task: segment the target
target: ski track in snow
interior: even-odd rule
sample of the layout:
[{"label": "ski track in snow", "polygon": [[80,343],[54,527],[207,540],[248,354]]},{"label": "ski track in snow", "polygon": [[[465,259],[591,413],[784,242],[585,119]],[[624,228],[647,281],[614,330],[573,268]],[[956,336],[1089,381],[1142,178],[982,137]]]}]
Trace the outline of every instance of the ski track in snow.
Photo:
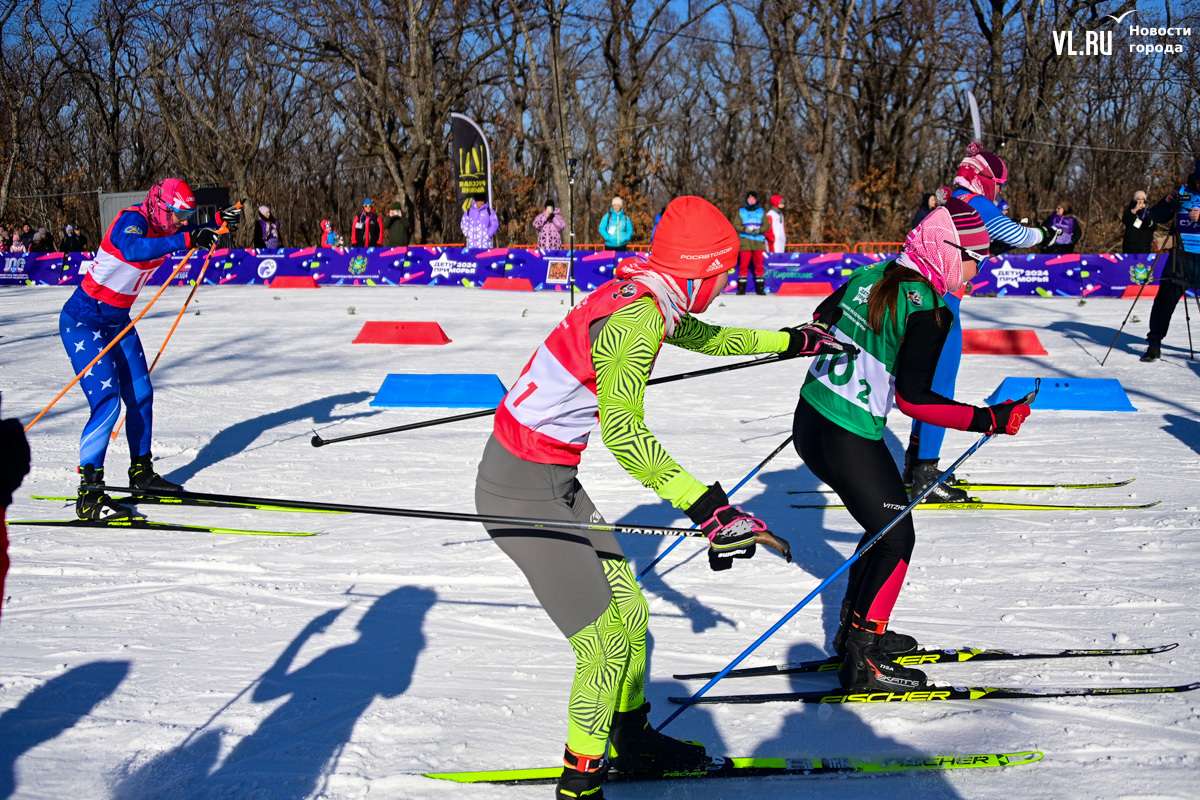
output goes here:
[{"label": "ski track in snow", "polygon": [[[512,563],[472,524],[383,517],[146,506],[152,519],[259,529],[323,530],[326,535],[301,539],[65,528],[10,528],[12,566],[0,629],[0,798],[145,798],[547,798],[551,787],[460,786],[419,777],[421,772],[551,765],[561,756],[573,656]],[[958,399],[978,403],[1006,376],[1119,378],[1139,413],[1038,412],[1017,437],[992,440],[959,471],[978,481],[1138,480],[1125,488],[988,494],[1046,503],[1164,502],[1146,511],[919,514],[917,547],[894,623],[926,645],[1053,649],[1181,644],[1158,656],[932,666],[938,683],[1030,686],[1183,684],[1200,679],[1198,631],[1200,400],[1180,308],[1158,364],[1138,363],[1145,322],[1129,325],[1104,369],[1098,365],[1129,300],[970,298],[963,305],[966,327],[1035,327],[1050,357],[966,356],[958,380]],[[475,467],[492,422],[483,419],[313,449],[312,429],[328,438],[460,412],[442,409],[376,409],[367,404],[388,372],[495,372],[507,386],[568,308],[564,294],[473,291],[432,287],[329,287],[310,292],[203,286],[155,373],[157,470],[197,491],[472,512]],[[1197,694],[847,707],[770,705],[691,708],[667,729],[721,754],[796,757],[1045,750],[1041,763],[1008,769],[893,776],[609,786],[611,798],[849,798],[869,794],[931,798],[1194,798],[1200,781],[1200,698]],[[860,533],[846,512],[791,510],[787,491],[819,485],[789,447],[734,497],[791,541],[797,564],[789,566],[769,550],[721,575],[708,571],[700,544],[685,541],[643,582],[652,614],[648,695],[658,721],[670,710],[666,696],[692,693],[703,683],[674,681],[670,674],[721,668],[850,555]],[[646,420],[677,460],[699,478],[732,486],[788,434],[806,360],[650,388]],[[0,290],[0,379],[4,415],[30,420],[72,376],[55,327],[64,289]],[[74,494],[78,436],[87,415],[83,394],[75,388],[30,432],[35,464],[8,512],[9,519],[70,517],[74,510],[28,496]],[[622,472],[595,433],[579,477],[608,519],[659,525],[689,522]],[[752,655],[744,666],[819,657],[832,636],[844,583],[837,583]],[[705,318],[716,323],[777,329],[807,319],[816,298],[725,297]],[[367,320],[437,320],[454,342],[442,347],[351,345]],[[172,287],[137,326],[149,357],[155,353],[188,289]],[[797,690],[832,685],[829,675],[723,681],[713,692]],[[715,365],[718,361],[667,346],[657,364],[658,376]],[[658,536],[623,536],[638,572],[669,542]],[[123,484],[128,451],[123,434],[108,455],[108,483]],[[900,457],[910,422],[893,410],[887,442]],[[951,431],[943,449],[943,464],[967,448],[977,435]]]}]

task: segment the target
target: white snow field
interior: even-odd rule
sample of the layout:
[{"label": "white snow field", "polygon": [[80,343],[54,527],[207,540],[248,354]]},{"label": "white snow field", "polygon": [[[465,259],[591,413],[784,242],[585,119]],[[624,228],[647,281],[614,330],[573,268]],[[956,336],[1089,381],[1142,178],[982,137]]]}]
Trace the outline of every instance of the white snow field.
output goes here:
[{"label": "white snow field", "polygon": [[[516,569],[476,524],[370,516],[144,506],[151,519],[246,528],[325,532],[310,538],[11,526],[11,565],[0,627],[0,798],[250,798],[260,800],[390,798],[550,798],[552,787],[463,786],[424,778],[422,772],[550,766],[561,758],[573,655]],[[1138,412],[1035,412],[1017,437],[991,440],[959,472],[975,480],[1046,482],[1138,479],[1126,488],[989,494],[990,499],[1099,504],[1163,501],[1148,511],[920,512],[915,556],[893,622],[927,646],[1049,649],[1180,644],[1173,652],[1151,656],[931,666],[938,683],[1039,687],[1176,685],[1200,680],[1200,470],[1200,361],[1188,361],[1183,309],[1178,310],[1160,363],[1138,363],[1151,303],[1143,300],[1104,369],[1098,363],[1131,302],[1119,299],[968,298],[962,305],[967,328],[1036,328],[1049,357],[964,356],[957,397],[978,403],[1006,376],[1119,378]],[[419,287],[298,290],[203,286],[156,370],[154,450],[158,471],[194,491],[472,512],[475,467],[491,426],[489,418],[313,449],[312,429],[328,438],[458,413],[447,409],[376,409],[368,403],[388,372],[496,373],[507,386],[568,308],[565,295]],[[693,707],[666,731],[705,742],[713,754],[750,756],[878,756],[1044,750],[1042,762],[1013,768],[899,775],[611,785],[610,798],[1193,798],[1200,795],[1200,691],[1189,694],[846,706],[779,704]],[[687,540],[643,582],[651,610],[650,698],[656,723],[672,708],[666,698],[700,688],[671,674],[722,668],[850,555],[860,532],[846,512],[792,509],[823,495],[788,495],[818,485],[789,446],[733,498],[791,541],[796,564],[768,551],[721,574],[709,571],[701,543]],[[673,456],[699,478],[732,487],[788,435],[805,359],[654,387],[647,392],[647,421]],[[0,380],[4,415],[30,420],[72,376],[56,327],[67,289],[22,288],[0,291]],[[34,463],[7,518],[70,518],[74,509],[29,496],[74,494],[78,438],[87,414],[83,394],[75,388],[30,432]],[[608,519],[657,525],[690,523],[622,471],[595,434],[579,477]],[[812,658],[828,652],[844,582],[838,581],[748,659],[746,666]],[[726,297],[704,317],[716,323],[777,329],[807,319],[816,298]],[[351,345],[367,320],[436,320],[454,341],[446,346]],[[188,290],[172,287],[137,327],[152,358]],[[722,681],[713,693],[830,688],[836,679],[823,675]],[[655,368],[659,377],[723,362],[666,346]],[[638,571],[669,543],[657,536],[624,536],[621,541]],[[109,484],[124,484],[128,449],[123,435],[108,453]],[[893,410],[887,440],[899,458],[910,422]],[[945,465],[978,438],[951,431],[942,452]]]}]

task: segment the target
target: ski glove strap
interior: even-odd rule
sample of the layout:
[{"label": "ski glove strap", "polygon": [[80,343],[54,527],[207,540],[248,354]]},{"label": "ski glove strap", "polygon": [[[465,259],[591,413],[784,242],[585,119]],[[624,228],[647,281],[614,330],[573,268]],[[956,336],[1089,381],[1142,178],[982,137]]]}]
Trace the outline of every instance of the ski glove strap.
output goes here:
[{"label": "ski glove strap", "polygon": [[860,350],[851,344],[841,342],[831,333],[829,325],[820,321],[781,330],[789,335],[788,348],[779,355],[784,359],[800,356],[839,355],[846,354],[852,358],[858,354]]},{"label": "ski glove strap", "polygon": [[1009,400],[999,404],[987,407],[992,416],[992,427],[988,432],[993,434],[1000,433],[1015,435],[1019,430],[1023,422],[1027,419],[1031,412],[1031,407],[1027,404]]}]

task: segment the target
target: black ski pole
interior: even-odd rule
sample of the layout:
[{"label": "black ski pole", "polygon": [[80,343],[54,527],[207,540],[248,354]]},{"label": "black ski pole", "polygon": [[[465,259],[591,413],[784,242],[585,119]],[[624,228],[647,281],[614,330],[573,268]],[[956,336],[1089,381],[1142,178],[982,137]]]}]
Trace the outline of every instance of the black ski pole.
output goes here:
[{"label": "black ski pole", "polygon": [[[321,447],[328,444],[395,433],[460,421],[494,415],[497,410],[493,408],[446,417],[329,439],[325,439],[315,432],[311,440],[312,447]],[[679,374],[650,379],[646,385],[657,385],[765,364],[774,363],[781,360],[776,353],[767,357]]]},{"label": "black ski pole", "polygon": [[[144,489],[131,487],[90,485],[85,488],[103,488],[107,490],[156,497],[167,497],[273,506],[277,508],[318,511],[327,511],[438,520],[459,521],[485,524],[593,532],[708,538],[703,531],[683,528],[541,519],[442,511],[280,499],[259,498],[224,494]],[[757,539],[758,543],[773,547],[777,541],[783,548],[780,552],[790,561],[787,543],[767,532],[768,536]]]},{"label": "black ski pole", "polygon": [[1132,305],[1126,315],[1100,364],[1103,368],[1108,356],[1115,345],[1123,329],[1130,318],[1133,310],[1143,293],[1146,286],[1153,277],[1154,270],[1151,269],[1150,274],[1141,285]]}]

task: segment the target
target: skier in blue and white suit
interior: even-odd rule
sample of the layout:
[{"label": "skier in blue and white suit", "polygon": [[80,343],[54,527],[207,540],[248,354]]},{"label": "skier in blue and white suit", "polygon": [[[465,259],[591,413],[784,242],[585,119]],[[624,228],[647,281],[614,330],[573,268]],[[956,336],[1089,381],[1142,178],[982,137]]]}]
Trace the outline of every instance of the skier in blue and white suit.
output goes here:
[{"label": "skier in blue and white suit", "polygon": [[[999,156],[984,150],[979,142],[971,142],[955,176],[952,196],[966,201],[982,218],[990,238],[992,255],[999,255],[1013,249],[1030,247],[1051,241],[1058,235],[1057,229],[1024,226],[1006,217],[997,204],[1001,188],[1007,180],[1007,166]],[[911,485],[911,496],[916,496],[940,475],[937,465],[946,429],[914,420],[905,459],[904,480]],[[954,322],[939,358],[932,386],[933,390],[947,397],[953,397],[962,351],[962,332],[959,316],[960,295],[948,294],[943,298],[954,315]],[[966,492],[953,486],[951,480],[937,486],[926,498],[926,503],[965,502],[970,499]],[[945,203],[944,198],[938,197],[938,204]]]}]

